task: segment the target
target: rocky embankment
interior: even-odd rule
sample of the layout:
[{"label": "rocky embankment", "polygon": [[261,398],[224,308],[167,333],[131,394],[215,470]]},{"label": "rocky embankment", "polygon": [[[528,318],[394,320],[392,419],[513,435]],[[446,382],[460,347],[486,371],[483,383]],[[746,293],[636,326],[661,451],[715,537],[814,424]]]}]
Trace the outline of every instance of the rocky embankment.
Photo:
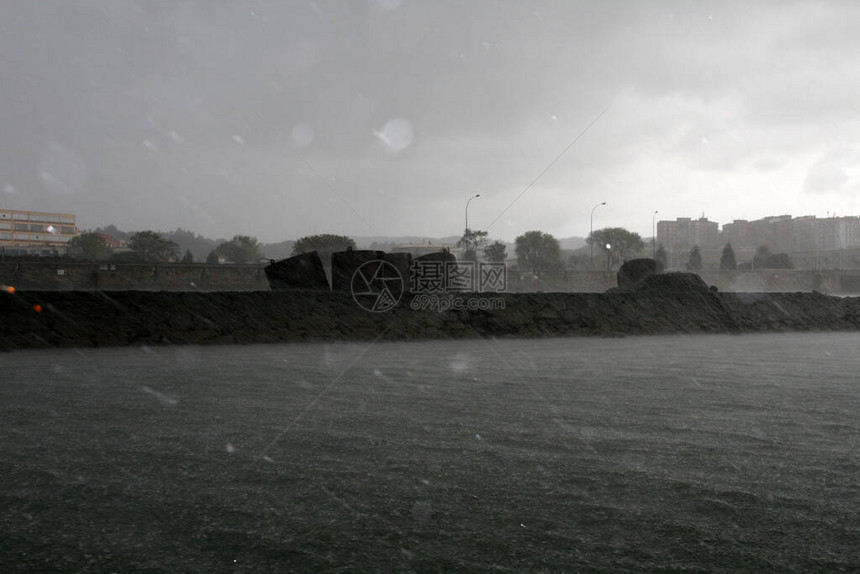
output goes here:
[{"label": "rocky embankment", "polygon": [[463,309],[439,311],[423,295],[407,295],[391,310],[377,314],[364,309],[348,294],[301,292],[164,292],[34,291],[0,292],[0,349],[176,344],[234,344],[344,340],[414,340],[475,337],[611,336],[656,334],[735,333],[778,331],[860,331],[860,298],[842,298],[813,293],[718,293],[704,285],[668,283],[657,274],[631,291],[592,293],[474,294],[458,296]]}]

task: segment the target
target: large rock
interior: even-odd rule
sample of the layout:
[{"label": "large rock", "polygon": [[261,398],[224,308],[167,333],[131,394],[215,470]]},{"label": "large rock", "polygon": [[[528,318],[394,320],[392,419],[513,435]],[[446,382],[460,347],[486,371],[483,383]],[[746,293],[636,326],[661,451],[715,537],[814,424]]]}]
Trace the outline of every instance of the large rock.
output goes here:
[{"label": "large rock", "polygon": [[364,265],[369,263],[376,267],[385,260],[385,252],[377,250],[359,250],[347,249],[346,251],[336,252],[331,255],[332,281],[332,290],[348,293],[352,291],[352,285],[353,279],[358,269]]},{"label": "large rock", "polygon": [[663,272],[663,266],[661,262],[655,259],[649,258],[638,258],[626,262],[622,265],[617,274],[617,280],[619,289],[625,291],[629,291],[633,290],[635,285],[647,276]]},{"label": "large rock", "polygon": [[636,283],[633,290],[637,293],[645,294],[680,293],[705,293],[710,292],[709,287],[699,275],[693,273],[673,272],[671,273],[663,273],[648,275]]},{"label": "large rock", "polygon": [[270,264],[264,270],[272,291],[329,291],[330,289],[323,265],[317,251],[311,251],[278,261],[271,260]]}]

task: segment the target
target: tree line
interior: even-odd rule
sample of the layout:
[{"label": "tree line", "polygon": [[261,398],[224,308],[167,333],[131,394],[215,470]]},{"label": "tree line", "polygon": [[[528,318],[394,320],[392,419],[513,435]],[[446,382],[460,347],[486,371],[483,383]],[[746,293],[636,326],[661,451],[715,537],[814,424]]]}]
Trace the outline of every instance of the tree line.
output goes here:
[{"label": "tree line", "polygon": [[[128,234],[126,240],[129,250],[117,250],[108,245],[103,234],[96,232],[84,232],[72,238],[68,243],[67,255],[73,258],[96,261],[108,261],[120,263],[161,263],[170,262],[193,263],[194,257],[189,247],[181,255],[178,243],[155,231],[145,230]],[[256,263],[261,257],[261,245],[256,238],[244,235],[237,235],[228,241],[223,241],[210,251],[206,259],[206,263],[217,263],[222,260],[238,263]]]},{"label": "tree line", "polygon": [[[732,246],[730,242],[723,247],[719,264],[719,270],[724,271],[764,269],[794,269],[794,264],[790,257],[787,253],[772,253],[768,246],[762,245],[757,248],[752,261],[739,264]],[[703,267],[701,250],[697,245],[691,249],[685,268],[691,271],[700,271]],[[667,262],[667,255],[665,250],[662,246],[657,250],[655,258],[662,263],[664,267],[668,267]]]},{"label": "tree line", "polygon": [[[645,249],[644,241],[640,235],[619,227],[608,227],[591,232],[586,239],[588,254],[573,254],[564,262],[559,241],[553,235],[537,230],[529,231],[515,238],[514,248],[519,270],[537,276],[548,273],[560,273],[566,268],[612,270],[629,258],[642,255]],[[127,234],[111,226],[101,231],[127,240],[128,249],[117,251],[107,245],[103,234],[98,232],[82,232],[68,243],[67,255],[78,259],[127,263],[196,262],[190,248],[181,253],[177,242],[158,232],[147,230]],[[210,264],[222,262],[241,263],[255,263],[262,259],[262,246],[257,238],[245,235],[235,235],[229,240],[222,240],[211,249],[204,260]],[[501,241],[487,242],[487,231],[474,230],[466,228],[456,245],[461,251],[460,260],[472,261],[504,262],[507,257],[507,246]],[[720,270],[751,269],[792,269],[794,265],[787,253],[772,253],[767,246],[759,246],[751,262],[739,264],[732,246],[729,242],[723,249],[719,265]],[[322,260],[327,260],[333,252],[356,248],[355,240],[347,236],[332,234],[316,234],[303,237],[292,243],[291,255],[317,250]],[[703,267],[701,249],[694,245],[683,267],[691,271],[700,271]],[[180,229],[170,235],[186,243],[189,238],[198,242],[216,243]],[[667,252],[661,244],[652,254],[668,269]]]}]

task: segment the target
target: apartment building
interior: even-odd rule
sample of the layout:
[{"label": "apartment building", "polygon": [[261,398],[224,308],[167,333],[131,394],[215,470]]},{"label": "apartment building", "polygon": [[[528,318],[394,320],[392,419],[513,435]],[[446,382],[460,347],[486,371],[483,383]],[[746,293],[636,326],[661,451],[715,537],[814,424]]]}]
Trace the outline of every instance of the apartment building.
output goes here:
[{"label": "apartment building", "polygon": [[35,211],[0,209],[0,252],[5,255],[29,255],[50,256],[64,253],[68,242],[75,236],[77,232],[75,215]]}]

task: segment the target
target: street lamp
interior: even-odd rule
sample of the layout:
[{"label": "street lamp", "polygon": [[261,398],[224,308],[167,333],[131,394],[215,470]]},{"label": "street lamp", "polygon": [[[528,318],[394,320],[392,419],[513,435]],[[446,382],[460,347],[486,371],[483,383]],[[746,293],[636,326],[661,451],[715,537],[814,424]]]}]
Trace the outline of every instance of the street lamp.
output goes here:
[{"label": "street lamp", "polygon": [[593,235],[593,216],[594,210],[598,207],[602,205],[606,205],[605,201],[597,204],[593,207],[591,211],[590,224],[590,232],[589,237],[592,241],[591,242],[591,249],[590,258],[593,265],[593,250],[594,246]]},{"label": "street lamp", "polygon": [[655,218],[658,212],[659,211],[655,210],[652,216],[652,258],[656,259],[656,248],[655,243],[656,239],[655,230]]},{"label": "street lamp", "polygon": [[611,249],[612,247],[610,243],[606,243],[605,248],[607,252],[607,271],[611,271],[611,267],[612,255]]},{"label": "street lamp", "polygon": [[480,194],[476,194],[467,201],[465,209],[465,222],[466,226],[465,227],[467,231],[469,229],[468,222],[468,210],[469,204],[472,200],[480,197]]}]

